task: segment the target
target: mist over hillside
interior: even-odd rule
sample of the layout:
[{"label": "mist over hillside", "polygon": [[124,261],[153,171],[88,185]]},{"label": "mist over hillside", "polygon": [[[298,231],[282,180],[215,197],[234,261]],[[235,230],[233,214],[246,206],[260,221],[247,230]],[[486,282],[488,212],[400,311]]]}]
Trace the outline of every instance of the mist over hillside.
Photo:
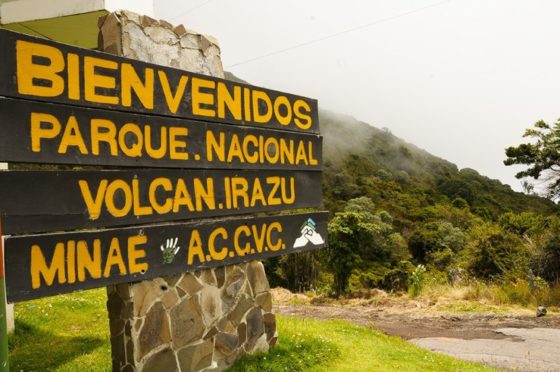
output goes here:
[{"label": "mist over hillside", "polygon": [[[445,201],[450,202],[458,198],[465,200],[473,212],[485,218],[496,219],[501,214],[509,211],[518,213],[528,211],[545,214],[555,213],[560,210],[558,206],[549,200],[533,195],[527,195],[512,190],[510,186],[480,174],[476,170],[468,168],[460,169],[454,164],[395,136],[388,129],[380,129],[370,124],[357,120],[351,116],[320,109],[319,114],[325,166],[324,188],[325,194],[325,206],[333,212],[340,211],[346,201],[355,197],[367,195],[378,205],[382,206],[397,217],[410,218],[410,206],[395,194],[404,194],[413,193],[407,197],[415,198],[417,206],[424,206]],[[226,72],[227,79],[239,82],[249,83],[230,73]]]}]

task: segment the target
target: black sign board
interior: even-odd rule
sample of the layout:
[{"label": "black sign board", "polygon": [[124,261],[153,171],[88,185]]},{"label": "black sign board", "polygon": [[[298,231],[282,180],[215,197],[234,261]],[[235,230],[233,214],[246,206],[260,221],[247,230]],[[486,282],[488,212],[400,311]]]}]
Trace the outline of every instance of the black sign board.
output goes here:
[{"label": "black sign board", "polygon": [[0,65],[0,95],[65,104],[194,119],[231,124],[237,124],[309,133],[319,133],[317,100],[192,73],[177,69],[151,64],[67,45],[0,29],[0,47],[2,54]]},{"label": "black sign board", "polygon": [[8,278],[18,278],[7,281],[8,303],[126,282],[130,282],[237,263],[284,254],[301,252],[327,246],[327,212],[283,216],[253,218],[215,219],[210,221],[155,225],[93,231],[9,237],[5,240],[6,274]]},{"label": "black sign board", "polygon": [[19,162],[141,167],[227,169],[284,169],[321,170],[321,137],[317,135],[236,126],[159,116],[135,114],[65,105],[60,105],[0,97],[0,161]]},{"label": "black sign board", "polygon": [[229,170],[213,170],[140,169],[134,170],[78,171],[0,171],[0,201],[3,233],[10,234],[41,232],[85,228],[119,226],[217,216],[312,207],[319,207],[322,201],[321,172]]}]

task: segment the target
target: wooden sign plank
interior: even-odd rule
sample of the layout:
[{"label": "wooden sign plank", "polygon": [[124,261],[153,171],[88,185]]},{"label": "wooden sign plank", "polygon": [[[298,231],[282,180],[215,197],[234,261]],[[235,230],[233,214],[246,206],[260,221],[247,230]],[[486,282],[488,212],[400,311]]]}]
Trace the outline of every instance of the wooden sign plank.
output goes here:
[{"label": "wooden sign plank", "polygon": [[38,102],[0,97],[0,161],[89,165],[147,167],[225,169],[286,169],[321,170],[322,138],[318,135],[227,125],[167,117],[153,116]]},{"label": "wooden sign plank", "polygon": [[317,101],[312,99],[184,71],[62,44],[0,29],[0,46],[2,53],[0,64],[0,95],[74,105],[202,120],[232,124],[310,133],[319,133]]},{"label": "wooden sign plank", "polygon": [[0,208],[4,234],[14,234],[100,227],[121,226],[143,223],[186,220],[187,219],[321,206],[321,172],[278,171],[180,170],[143,169],[139,170],[74,171],[0,171]]},{"label": "wooden sign plank", "polygon": [[15,302],[120,283],[137,281],[254,260],[311,250],[327,246],[327,212],[256,218],[241,218],[172,224],[153,225],[93,231],[8,237],[5,242],[6,277],[8,302]]}]

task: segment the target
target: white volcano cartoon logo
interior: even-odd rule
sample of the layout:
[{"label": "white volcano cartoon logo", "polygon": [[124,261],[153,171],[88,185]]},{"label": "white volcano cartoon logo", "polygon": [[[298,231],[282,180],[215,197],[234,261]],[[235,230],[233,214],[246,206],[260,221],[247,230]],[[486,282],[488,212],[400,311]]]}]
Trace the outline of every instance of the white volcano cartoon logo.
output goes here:
[{"label": "white volcano cartoon logo", "polygon": [[324,241],[320,234],[316,230],[316,224],[314,220],[310,218],[301,226],[301,237],[297,238],[294,243],[293,248],[300,248],[306,246],[309,242],[314,245],[319,245],[324,243]]}]

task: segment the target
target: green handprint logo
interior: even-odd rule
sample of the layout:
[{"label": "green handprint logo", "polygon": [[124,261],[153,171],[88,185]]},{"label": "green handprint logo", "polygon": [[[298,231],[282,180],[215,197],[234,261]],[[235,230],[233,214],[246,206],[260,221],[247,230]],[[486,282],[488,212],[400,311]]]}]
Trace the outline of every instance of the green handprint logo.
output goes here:
[{"label": "green handprint logo", "polygon": [[178,239],[177,237],[175,238],[170,238],[166,239],[166,243],[164,248],[164,244],[160,245],[160,248],[162,252],[163,258],[163,263],[166,264],[170,264],[173,262],[176,255],[180,248],[180,246],[177,246]]}]

